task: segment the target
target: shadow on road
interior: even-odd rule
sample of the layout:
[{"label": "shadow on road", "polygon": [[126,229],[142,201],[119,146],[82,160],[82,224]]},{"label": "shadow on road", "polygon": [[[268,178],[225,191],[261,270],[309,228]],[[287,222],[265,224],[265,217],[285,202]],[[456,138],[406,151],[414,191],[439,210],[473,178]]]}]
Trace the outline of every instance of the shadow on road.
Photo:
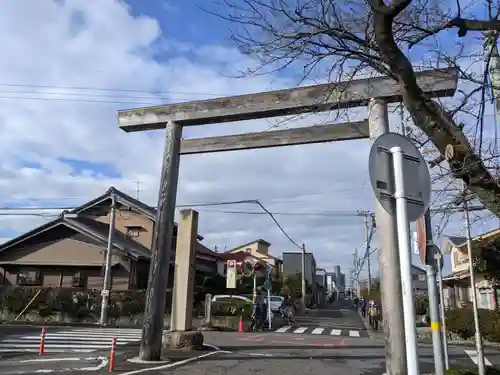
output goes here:
[{"label": "shadow on road", "polygon": [[[223,355],[219,355],[206,357],[199,360],[203,361],[238,360],[255,360],[258,358],[262,360],[278,360],[282,359],[291,360],[291,359],[306,360],[316,359],[321,360],[367,360],[380,359],[385,360],[385,353],[376,354],[370,353],[365,354],[361,353],[357,355],[347,354],[324,354],[308,353],[300,354],[295,352],[287,354],[271,353],[266,356],[258,356],[250,354],[241,353],[223,353]],[[469,360],[469,357],[465,354],[448,355],[451,360]],[[433,354],[428,355],[419,355],[419,360],[426,360],[433,361]]]},{"label": "shadow on road", "polygon": [[225,347],[223,346],[219,346],[220,351],[229,351],[233,352],[253,350],[257,350],[278,349],[288,350],[291,349],[297,349],[320,350],[355,350],[366,349],[372,350],[379,349],[383,350],[385,346],[381,345],[365,345],[347,346],[338,344],[337,346],[320,346],[321,344],[317,346],[294,344],[287,345],[265,345],[265,347],[262,345],[247,345],[238,347],[230,346]]}]

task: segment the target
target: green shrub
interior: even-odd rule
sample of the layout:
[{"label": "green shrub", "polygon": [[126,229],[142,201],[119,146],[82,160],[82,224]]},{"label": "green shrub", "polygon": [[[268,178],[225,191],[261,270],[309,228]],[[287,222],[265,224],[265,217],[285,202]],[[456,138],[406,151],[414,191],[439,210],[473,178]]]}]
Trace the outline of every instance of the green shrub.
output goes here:
[{"label": "green shrub", "polygon": [[416,315],[425,315],[428,313],[428,309],[429,303],[427,298],[420,297],[416,297],[415,300],[415,311]]},{"label": "green shrub", "polygon": [[[446,375],[477,375],[478,373],[477,367],[476,369],[464,368],[451,368],[446,371]],[[500,375],[500,369],[494,367],[488,366],[486,368],[486,375]]]},{"label": "green shrub", "polygon": [[218,301],[212,303],[212,315],[217,316],[240,316],[247,317],[251,316],[252,308],[252,304],[242,300],[234,299],[232,300]]},{"label": "green shrub", "polygon": [[[467,307],[463,308],[450,310],[446,314],[446,321],[448,330],[456,334],[463,339],[472,338],[475,333],[473,311],[471,307]],[[479,321],[481,333],[485,340],[499,342],[500,340],[500,313],[494,310],[478,309]]]},{"label": "green shrub", "polygon": [[[101,308],[101,295],[100,290],[87,290],[64,288],[47,288],[14,287],[10,288],[5,288],[0,291],[0,310],[4,313],[16,315],[22,312],[31,300],[36,296],[34,300],[23,314],[35,314],[41,317],[46,317],[57,315],[68,317],[75,320],[87,320],[98,319]],[[125,317],[131,317],[143,313],[145,301],[145,291],[140,290],[138,291],[111,291],[110,296],[108,314],[110,318]]]}]

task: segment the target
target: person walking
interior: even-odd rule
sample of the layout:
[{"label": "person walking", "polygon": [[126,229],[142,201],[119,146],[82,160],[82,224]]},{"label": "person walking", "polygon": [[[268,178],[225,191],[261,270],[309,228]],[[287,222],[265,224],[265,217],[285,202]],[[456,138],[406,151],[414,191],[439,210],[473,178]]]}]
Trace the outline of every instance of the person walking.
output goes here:
[{"label": "person walking", "polygon": [[371,327],[376,331],[378,330],[378,325],[380,317],[380,308],[373,300],[373,304],[371,305],[369,310],[370,322]]},{"label": "person walking", "polygon": [[362,298],[361,303],[361,311],[363,319],[365,319],[367,314],[367,309],[368,303],[366,299]]},{"label": "person walking", "polygon": [[252,300],[252,305],[251,324],[251,328],[250,326],[251,331],[255,331],[259,329],[260,329],[261,323],[260,325],[261,315],[261,306],[259,302],[257,294],[254,294]]}]

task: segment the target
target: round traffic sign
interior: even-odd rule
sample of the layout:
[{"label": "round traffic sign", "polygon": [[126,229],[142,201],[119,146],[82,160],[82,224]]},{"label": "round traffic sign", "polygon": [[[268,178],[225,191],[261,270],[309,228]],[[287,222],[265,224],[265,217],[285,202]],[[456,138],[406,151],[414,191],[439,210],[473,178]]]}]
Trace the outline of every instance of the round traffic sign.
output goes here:
[{"label": "round traffic sign", "polygon": [[421,153],[408,138],[396,133],[385,133],[377,138],[374,142],[370,151],[369,160],[369,174],[370,180],[375,196],[385,211],[392,215],[396,215],[395,201],[394,197],[395,189],[391,148],[398,146],[403,150],[404,156],[404,167],[403,171],[405,196],[407,200],[407,214],[409,222],[414,222],[422,216],[428,208],[430,201],[431,186],[429,169]]}]

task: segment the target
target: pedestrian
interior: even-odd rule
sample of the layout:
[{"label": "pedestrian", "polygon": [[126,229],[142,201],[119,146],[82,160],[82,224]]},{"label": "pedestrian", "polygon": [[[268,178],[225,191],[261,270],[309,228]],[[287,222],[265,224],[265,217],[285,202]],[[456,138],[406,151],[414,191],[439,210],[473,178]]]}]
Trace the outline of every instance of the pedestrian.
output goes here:
[{"label": "pedestrian", "polygon": [[255,331],[259,329],[260,329],[261,323],[260,325],[261,315],[261,307],[256,292],[253,296],[252,301],[252,305],[251,324],[251,328],[250,326],[251,331]]},{"label": "pedestrian", "polygon": [[363,298],[361,302],[361,311],[363,319],[365,319],[366,318],[367,308],[368,303],[366,299]]},{"label": "pedestrian", "polygon": [[371,309],[374,303],[374,301],[372,300],[370,300],[367,305],[367,310],[368,314],[369,324],[373,328],[372,321]]},{"label": "pedestrian", "polygon": [[377,331],[378,329],[378,325],[380,317],[380,307],[374,301],[369,310],[370,322],[371,327],[372,325],[373,330]]}]

